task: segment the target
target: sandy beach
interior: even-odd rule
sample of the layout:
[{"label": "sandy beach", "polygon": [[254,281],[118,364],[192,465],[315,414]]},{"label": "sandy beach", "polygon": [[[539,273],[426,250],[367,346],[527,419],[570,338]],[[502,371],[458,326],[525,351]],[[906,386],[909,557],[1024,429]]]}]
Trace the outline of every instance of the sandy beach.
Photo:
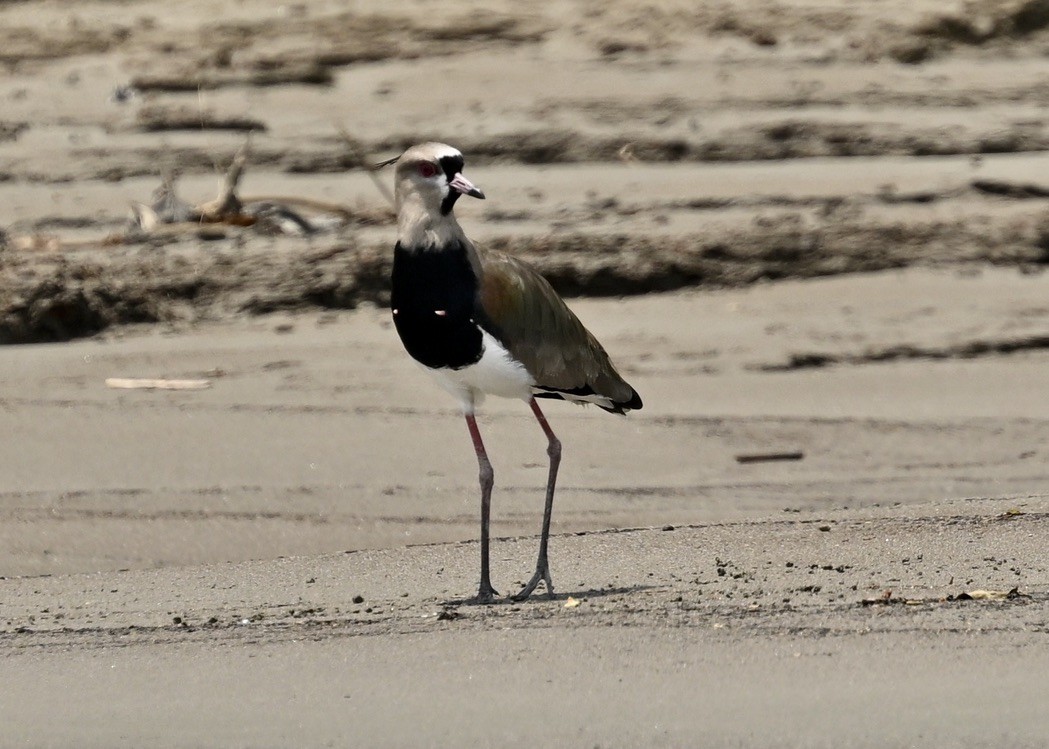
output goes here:
[{"label": "sandy beach", "polygon": [[[1049,400],[1044,398],[1049,344],[1047,127],[1049,11],[1042,2],[931,3],[485,3],[192,3],[52,1],[0,4],[0,315],[0,746],[505,746],[1038,747],[1049,737],[1044,695],[1049,692]],[[379,160],[427,138],[455,143],[489,199],[456,208],[469,235],[531,261],[551,279],[646,401],[626,418],[556,402],[545,410],[565,446],[550,546],[556,597],[471,606],[479,569],[477,466],[458,408],[403,352],[386,307],[394,228],[388,203],[352,149]],[[546,474],[545,442],[524,404],[490,398],[479,417],[495,468],[493,584],[514,593],[534,567]],[[188,204],[209,202],[251,132],[239,195],[313,202],[308,236],[225,223],[129,227],[132,203],[149,205],[166,174]],[[195,390],[119,389],[111,379],[197,380]]]}]

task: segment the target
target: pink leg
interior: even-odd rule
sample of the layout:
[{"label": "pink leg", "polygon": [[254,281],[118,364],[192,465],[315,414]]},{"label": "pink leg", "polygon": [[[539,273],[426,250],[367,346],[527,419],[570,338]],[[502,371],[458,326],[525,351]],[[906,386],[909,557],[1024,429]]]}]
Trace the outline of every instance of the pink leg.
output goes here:
[{"label": "pink leg", "polygon": [[540,581],[545,582],[548,597],[553,598],[554,593],[548,560],[548,545],[554,495],[557,473],[561,457],[561,444],[549,425],[536,400],[532,398],[529,405],[548,439],[549,470],[539,553],[535,573],[522,590],[512,598],[518,601],[527,599],[535,589]]},{"label": "pink leg", "polygon": [[489,530],[491,495],[494,482],[494,472],[486,452],[475,418],[472,413],[467,413],[465,417],[477,457],[479,465],[479,480],[481,492],[481,576],[477,602],[488,603],[500,594],[492,587],[490,580],[489,555]]}]

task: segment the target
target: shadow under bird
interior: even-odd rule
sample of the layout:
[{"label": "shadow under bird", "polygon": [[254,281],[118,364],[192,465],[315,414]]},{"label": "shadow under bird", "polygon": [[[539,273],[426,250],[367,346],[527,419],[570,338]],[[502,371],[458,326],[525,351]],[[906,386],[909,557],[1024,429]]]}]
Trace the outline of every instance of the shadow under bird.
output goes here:
[{"label": "shadow under bird", "polygon": [[527,599],[542,580],[550,597],[554,594],[548,558],[548,543],[556,479],[561,456],[561,444],[546,419],[535,398],[555,398],[595,406],[619,415],[643,407],[640,396],[617,372],[605,350],[536,269],[511,256],[473,246],[453,215],[453,207],[461,195],[484,199],[484,193],[463,176],[464,160],[459,150],[441,143],[426,143],[412,147],[394,161],[398,236],[393,263],[391,307],[395,327],[407,352],[460,402],[479,464],[481,499],[481,573],[477,601],[488,603],[500,594],[491,585],[489,567],[489,521],[494,474],[475,419],[475,409],[486,394],[526,400],[548,440],[549,470],[536,572],[514,599]]}]

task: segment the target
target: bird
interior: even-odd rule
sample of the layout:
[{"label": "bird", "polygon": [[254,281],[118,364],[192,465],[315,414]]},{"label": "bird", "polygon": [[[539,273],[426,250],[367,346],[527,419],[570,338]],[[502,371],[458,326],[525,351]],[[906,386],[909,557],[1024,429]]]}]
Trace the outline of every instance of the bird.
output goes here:
[{"label": "bird", "polygon": [[546,438],[549,466],[538,556],[534,574],[512,600],[525,601],[543,581],[548,598],[555,598],[548,556],[551,517],[562,446],[536,399],[551,398],[595,406],[617,415],[642,408],[642,399],[617,371],[608,354],[536,268],[511,255],[477,246],[465,235],[452,210],[462,195],[484,200],[486,195],[463,175],[464,157],[457,148],[438,142],[418,144],[378,166],[396,163],[394,177],[397,236],[392,267],[390,306],[394,325],[406,352],[459,402],[478,462],[481,499],[480,578],[476,603],[493,603],[500,595],[490,582],[489,531],[494,472],[474,415],[487,394],[526,401]]}]

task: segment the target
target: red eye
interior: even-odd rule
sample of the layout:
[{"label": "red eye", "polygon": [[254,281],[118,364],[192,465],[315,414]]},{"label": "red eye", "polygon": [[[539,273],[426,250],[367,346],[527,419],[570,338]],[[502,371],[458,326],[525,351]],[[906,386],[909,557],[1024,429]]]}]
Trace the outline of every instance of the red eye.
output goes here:
[{"label": "red eye", "polygon": [[438,171],[437,167],[433,164],[428,162],[423,162],[419,164],[418,169],[420,175],[425,178],[431,178],[437,175]]}]

